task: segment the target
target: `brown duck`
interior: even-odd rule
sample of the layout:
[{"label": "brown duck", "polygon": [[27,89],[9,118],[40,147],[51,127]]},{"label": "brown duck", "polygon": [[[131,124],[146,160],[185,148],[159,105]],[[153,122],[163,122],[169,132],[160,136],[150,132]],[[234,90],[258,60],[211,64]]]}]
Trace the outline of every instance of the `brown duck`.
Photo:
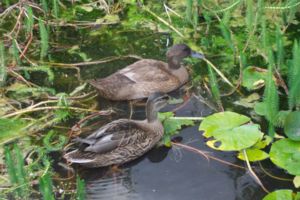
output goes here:
[{"label": "brown duck", "polygon": [[180,87],[188,81],[188,73],[185,67],[181,65],[183,59],[189,56],[199,58],[203,58],[203,55],[192,51],[191,48],[184,44],[178,44],[171,47],[166,54],[167,58],[167,64],[166,62],[150,59],[142,59],[120,70],[105,78],[89,81],[89,83],[99,90],[100,94],[104,97],[111,100],[129,100],[147,98],[151,94],[155,92],[160,92],[167,93]]},{"label": "brown duck", "polygon": [[160,140],[163,135],[164,129],[157,116],[158,111],[167,104],[169,97],[162,93],[154,93],[148,98],[146,106],[146,114],[147,118],[144,120],[140,120],[120,119],[112,122],[102,127],[84,139],[78,138],[74,140],[79,143],[80,143],[81,147],[64,155],[67,160],[72,163],[77,163],[87,167],[100,167],[112,165],[119,165],[138,158],[149,150]]}]

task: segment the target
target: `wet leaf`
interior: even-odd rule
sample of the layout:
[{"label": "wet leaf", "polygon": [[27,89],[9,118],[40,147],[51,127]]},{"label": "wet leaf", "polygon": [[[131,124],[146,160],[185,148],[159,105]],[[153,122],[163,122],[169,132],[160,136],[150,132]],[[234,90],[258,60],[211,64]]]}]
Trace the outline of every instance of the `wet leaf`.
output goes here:
[{"label": "wet leaf", "polygon": [[300,112],[298,111],[294,112],[290,112],[287,116],[284,123],[284,131],[285,133],[288,137],[289,138],[296,141],[300,141]]},{"label": "wet leaf", "polygon": [[[260,161],[265,159],[269,157],[269,153],[268,155],[266,152],[259,149],[255,149],[249,148],[250,149],[246,149],[247,156],[248,160],[253,162],[256,161]],[[242,160],[246,160],[244,156],[243,152],[239,152],[238,157],[238,158]]]},{"label": "wet leaf", "polygon": [[199,130],[203,130],[204,132],[203,136],[207,137],[211,137],[215,131],[222,130],[231,129],[237,127],[250,121],[250,118],[246,116],[237,113],[226,111],[228,112],[222,112],[211,115],[205,118],[200,125]]},{"label": "wet leaf", "polygon": [[242,98],[239,100],[234,102],[234,104],[242,106],[248,108],[253,108],[255,105],[257,100],[258,101],[260,99],[260,95],[258,93],[254,93],[244,98]]},{"label": "wet leaf", "polygon": [[293,200],[294,198],[293,199],[293,194],[292,190],[277,190],[275,191],[270,193],[263,198],[263,200]]},{"label": "wet leaf", "polygon": [[272,144],[270,152],[270,158],[273,163],[282,168],[288,171],[288,173],[292,174],[293,175],[300,175],[300,148],[300,142],[298,142],[288,139],[282,139]]},{"label": "wet leaf", "polygon": [[257,102],[254,107],[255,112],[259,115],[263,116],[267,115],[267,110],[266,103],[264,102]]},{"label": "wet leaf", "polygon": [[[207,142],[207,145],[212,148],[217,150],[228,151],[240,151],[240,150],[248,148],[252,146],[256,143],[262,138],[263,134],[259,129],[259,125],[244,125],[242,126],[229,129],[216,131],[212,135],[214,139]],[[217,145],[220,141],[220,145],[216,146]]]},{"label": "wet leaf", "polygon": [[257,143],[263,137],[263,133],[259,130],[259,126],[255,124],[244,124],[251,120],[246,116],[231,112],[223,112],[217,113],[212,115],[205,118],[200,125],[199,130],[204,130],[204,137],[213,137],[213,139],[207,142],[207,145],[212,148],[217,150],[228,151],[239,151],[250,147]]},{"label": "wet leaf", "polygon": [[178,132],[182,127],[183,126],[190,126],[194,125],[194,122],[192,120],[186,119],[177,119],[171,118],[175,115],[171,112],[167,112],[165,113],[159,113],[159,118],[162,122],[164,127],[164,135],[163,140],[165,145],[169,147],[171,146],[171,136],[172,136],[178,133]]},{"label": "wet leaf", "polygon": [[252,67],[248,67],[243,70],[243,79],[242,86],[246,87],[249,90],[253,90],[258,89],[264,86],[265,80],[267,75],[267,71],[264,69],[256,67],[250,66]]}]

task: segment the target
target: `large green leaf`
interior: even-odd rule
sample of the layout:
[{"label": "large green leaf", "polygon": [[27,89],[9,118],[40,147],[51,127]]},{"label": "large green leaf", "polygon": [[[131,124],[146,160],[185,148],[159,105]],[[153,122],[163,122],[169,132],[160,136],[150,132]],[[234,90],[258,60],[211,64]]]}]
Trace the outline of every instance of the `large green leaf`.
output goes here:
[{"label": "large green leaf", "polygon": [[282,139],[273,143],[270,152],[270,158],[273,163],[282,168],[288,171],[288,173],[295,175],[300,175],[300,142],[298,142],[288,139]]},{"label": "large green leaf", "polygon": [[211,137],[213,136],[212,133],[219,130],[230,129],[237,127],[250,121],[250,118],[246,116],[236,113],[227,111],[228,112],[222,112],[211,115],[205,118],[200,125],[199,130],[203,130],[204,132],[203,136],[204,135],[206,137]]},{"label": "large green leaf", "polygon": [[199,130],[204,130],[204,137],[213,137],[214,139],[207,142],[207,145],[214,149],[226,151],[239,151],[248,148],[252,146],[262,139],[263,133],[259,130],[259,126],[254,124],[244,124],[250,121],[250,118],[246,117],[246,116],[231,112],[223,112],[217,113],[212,115],[205,118],[200,125]]},{"label": "large green leaf", "polygon": [[292,112],[288,114],[285,120],[284,125],[284,130],[286,135],[291,139],[296,141],[300,141],[300,112],[298,111],[296,112]]},{"label": "large green leaf", "polygon": [[293,194],[292,190],[277,190],[275,191],[271,193],[270,193],[263,198],[263,200],[294,200],[293,195]]},{"label": "large green leaf", "polygon": [[[248,148],[252,146],[259,141],[263,137],[263,133],[259,131],[259,126],[254,124],[248,124],[250,125],[245,125],[225,130],[221,130],[217,131],[212,135],[215,139],[207,142],[207,145],[215,149],[225,151],[240,151],[240,150]],[[219,141],[221,145],[216,146],[216,145]]]}]

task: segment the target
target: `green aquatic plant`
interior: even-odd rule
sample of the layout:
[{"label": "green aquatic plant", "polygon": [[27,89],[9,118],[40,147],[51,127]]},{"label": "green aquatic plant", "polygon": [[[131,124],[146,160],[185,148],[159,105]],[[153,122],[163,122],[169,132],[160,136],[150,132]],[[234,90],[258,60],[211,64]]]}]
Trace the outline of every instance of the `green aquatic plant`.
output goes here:
[{"label": "green aquatic plant", "polygon": [[47,134],[43,139],[43,143],[46,150],[50,152],[53,151],[58,151],[62,149],[66,143],[67,142],[67,138],[64,135],[60,134],[54,132],[54,130],[52,130],[47,133]]},{"label": "green aquatic plant", "polygon": [[300,49],[299,44],[296,40],[294,43],[293,50],[293,57],[291,62],[289,66],[289,73],[288,80],[289,90],[288,101],[289,109],[291,110],[299,105],[300,105],[300,93],[299,95],[300,87],[300,78],[299,80],[300,72]]},{"label": "green aquatic plant", "polygon": [[48,5],[47,0],[40,0],[43,10],[47,13],[48,13]]},{"label": "green aquatic plant", "polygon": [[21,63],[21,61],[19,57],[19,51],[17,46],[17,42],[14,38],[12,41],[12,52],[14,59],[14,60],[16,63],[16,64],[20,65]]},{"label": "green aquatic plant", "polygon": [[254,25],[255,25],[253,20],[254,18],[254,16],[253,16],[255,12],[254,11],[253,0],[247,0],[246,3],[246,25],[248,32],[251,32],[253,29]]},{"label": "green aquatic plant", "polygon": [[277,190],[266,195],[263,199],[264,200],[298,200],[300,198],[300,194],[299,192],[295,194],[294,194],[292,190],[284,189],[286,190],[282,189],[281,190]]},{"label": "green aquatic plant", "polygon": [[39,17],[39,27],[41,42],[41,47],[40,56],[41,60],[45,57],[46,57],[48,52],[49,46],[49,34],[47,29],[43,21]]},{"label": "green aquatic plant", "polygon": [[86,196],[85,189],[85,184],[83,180],[79,178],[81,177],[77,176],[76,179],[76,200],[85,200]]},{"label": "green aquatic plant", "polygon": [[39,188],[44,200],[55,200],[55,198],[53,192],[53,185],[51,177],[49,172],[46,172],[39,180]]},{"label": "green aquatic plant", "polygon": [[179,130],[184,126],[189,126],[194,125],[194,121],[188,118],[176,118],[172,112],[166,112],[164,113],[159,113],[158,118],[159,116],[160,121],[162,121],[164,127],[164,131],[163,142],[165,146],[170,147],[171,145],[171,136],[178,134]]},{"label": "green aquatic plant", "polygon": [[269,135],[273,137],[275,133],[274,128],[275,127],[278,120],[277,119],[279,111],[279,98],[277,88],[274,81],[273,76],[273,71],[275,64],[272,50],[269,50],[268,59],[269,61],[268,70],[265,87],[263,101],[255,105],[255,112],[259,114],[265,116],[269,123]]},{"label": "green aquatic plant", "polygon": [[25,120],[19,119],[12,119],[0,118],[0,133],[1,131],[0,138],[0,144],[6,143],[14,139],[25,135],[25,129],[28,124]]},{"label": "green aquatic plant", "polygon": [[7,167],[10,180],[10,182],[15,188],[14,192],[13,192],[17,197],[26,199],[28,197],[29,191],[28,176],[25,171],[24,164],[24,160],[20,150],[18,146],[15,144],[12,149],[8,146],[4,146],[5,161],[6,167]]},{"label": "green aquatic plant", "polygon": [[215,73],[213,71],[211,68],[211,66],[207,65],[209,77],[209,82],[213,98],[217,103],[217,104],[219,108],[219,109],[223,110],[222,102],[221,101],[221,97],[218,84]]},{"label": "green aquatic plant", "polygon": [[52,0],[52,13],[55,17],[56,18],[60,17],[59,16],[59,11],[58,0]]},{"label": "green aquatic plant", "polygon": [[283,35],[279,26],[280,25],[277,25],[276,30],[276,51],[277,49],[276,54],[276,63],[278,70],[282,69],[285,61],[284,58],[285,53],[284,48],[284,42]]},{"label": "green aquatic plant", "polygon": [[32,33],[34,22],[33,11],[31,7],[30,6],[26,6],[26,12],[27,14],[25,20],[26,34],[29,35]]},{"label": "green aquatic plant", "polygon": [[212,138],[206,144],[210,147],[217,150],[228,151],[240,151],[251,147],[263,138],[263,134],[260,130],[259,125],[250,123],[250,118],[246,116],[236,113],[227,111],[225,112],[216,113],[205,118],[201,123],[199,127],[199,131],[204,131],[203,136],[207,138]]},{"label": "green aquatic plant", "polygon": [[0,86],[3,86],[5,84],[7,75],[6,62],[5,54],[5,50],[4,45],[2,41],[0,41]]}]

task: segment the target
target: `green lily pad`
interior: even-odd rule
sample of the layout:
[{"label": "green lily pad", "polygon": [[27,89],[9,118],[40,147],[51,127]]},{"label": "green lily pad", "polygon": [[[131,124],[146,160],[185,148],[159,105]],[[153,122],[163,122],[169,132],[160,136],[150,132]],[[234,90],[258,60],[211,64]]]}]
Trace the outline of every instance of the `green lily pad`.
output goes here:
[{"label": "green lily pad", "polygon": [[293,195],[293,194],[292,190],[277,190],[275,191],[270,193],[263,198],[263,200],[294,200]]},{"label": "green lily pad", "polygon": [[250,121],[249,117],[232,112],[226,111],[227,112],[222,112],[211,115],[205,118],[200,125],[199,130],[203,130],[204,132],[204,136],[208,138],[208,137],[212,137],[214,132],[220,130],[225,130],[234,128],[246,123]]},{"label": "green lily pad", "polygon": [[296,112],[290,112],[287,116],[284,123],[284,130],[286,135],[291,139],[296,141],[300,141],[300,112],[298,111]]},{"label": "green lily pad", "polygon": [[300,142],[295,141],[288,139],[282,139],[273,143],[270,152],[270,158],[273,163],[282,168],[288,171],[288,173],[292,174],[293,175],[300,175]]},{"label": "green lily pad", "polygon": [[[240,150],[248,148],[252,146],[259,141],[263,137],[263,133],[259,131],[259,126],[254,124],[250,124],[248,125],[244,125],[239,127],[231,128],[231,129],[215,131],[213,135],[215,139],[207,142],[207,145],[212,148],[217,150],[228,151],[240,151]],[[221,145],[216,146],[216,145],[219,141]]]},{"label": "green lily pad", "polygon": [[212,115],[205,118],[200,125],[199,130],[204,130],[204,137],[213,137],[213,139],[207,142],[207,145],[212,148],[217,150],[228,151],[239,151],[248,148],[252,146],[262,139],[263,133],[259,130],[259,126],[254,124],[244,124],[250,121],[250,118],[246,117],[246,116],[231,112],[223,112],[221,113],[217,113]]},{"label": "green lily pad", "polygon": [[[252,162],[256,161],[260,161],[265,159],[269,157],[269,156],[270,155],[265,152],[259,149],[255,149],[249,148],[250,149],[246,149],[247,156],[248,160]],[[246,160],[244,156],[243,152],[239,152],[238,157],[238,158],[242,160]]]},{"label": "green lily pad", "polygon": [[264,86],[265,81],[264,81],[267,75],[267,71],[264,69],[256,67],[251,66],[246,68],[243,71],[243,79],[242,86],[246,87],[249,90],[253,90],[258,89]]}]

